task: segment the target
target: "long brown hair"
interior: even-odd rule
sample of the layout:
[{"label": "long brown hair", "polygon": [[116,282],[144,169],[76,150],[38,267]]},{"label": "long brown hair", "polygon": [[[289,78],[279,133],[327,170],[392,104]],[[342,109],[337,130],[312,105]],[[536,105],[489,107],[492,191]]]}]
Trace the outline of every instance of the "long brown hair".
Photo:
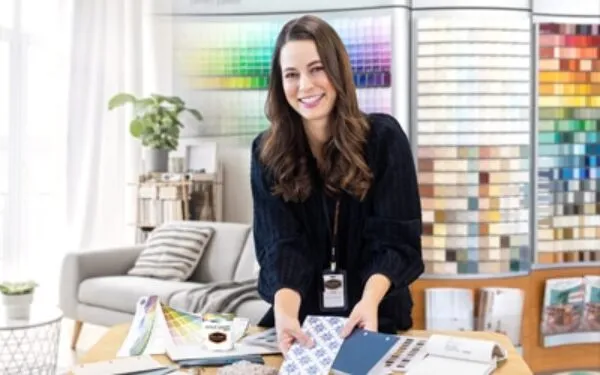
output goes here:
[{"label": "long brown hair", "polygon": [[362,200],[369,190],[373,176],[364,156],[364,147],[369,130],[369,123],[359,109],[350,61],[341,39],[333,28],[318,17],[307,15],[290,21],[284,25],[277,39],[272,59],[270,77],[265,112],[271,126],[262,137],[260,158],[273,175],[275,182],[273,192],[287,201],[303,201],[311,195],[312,183],[308,165],[309,150],[301,117],[287,102],[283,89],[280,55],[281,49],[288,41],[305,40],[312,40],[315,44],[325,71],[337,93],[337,99],[332,111],[329,125],[331,137],[323,147],[324,162],[320,169],[327,192],[337,193],[342,189]]}]

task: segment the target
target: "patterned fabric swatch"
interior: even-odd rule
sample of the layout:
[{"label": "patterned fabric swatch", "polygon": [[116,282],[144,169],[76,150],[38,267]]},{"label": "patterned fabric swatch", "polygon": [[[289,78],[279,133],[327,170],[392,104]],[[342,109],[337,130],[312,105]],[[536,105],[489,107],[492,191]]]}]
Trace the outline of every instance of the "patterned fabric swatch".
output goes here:
[{"label": "patterned fabric swatch", "polygon": [[313,375],[327,375],[343,341],[339,334],[346,322],[347,318],[339,317],[315,316],[307,316],[302,327],[304,332],[312,338],[315,344],[312,348],[306,348],[301,345],[297,344],[292,345],[280,369],[280,375],[290,375],[294,374]]}]

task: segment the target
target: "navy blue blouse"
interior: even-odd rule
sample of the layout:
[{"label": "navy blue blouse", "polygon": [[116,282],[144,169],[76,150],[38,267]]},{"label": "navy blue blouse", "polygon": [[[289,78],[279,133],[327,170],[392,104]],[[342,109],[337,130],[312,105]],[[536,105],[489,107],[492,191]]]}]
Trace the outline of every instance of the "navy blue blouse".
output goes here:
[{"label": "navy blue blouse", "polygon": [[[406,135],[395,118],[386,114],[369,114],[368,118],[371,128],[365,151],[367,162],[374,175],[373,182],[365,200],[361,201],[346,193],[341,194],[337,242],[338,266],[346,271],[348,287],[348,310],[334,314],[348,317],[352,308],[361,298],[365,283],[370,276],[377,273],[385,275],[391,280],[392,286],[380,305],[379,312],[379,331],[391,333],[412,328],[411,312],[413,303],[408,286],[420,276],[424,269],[421,248],[422,218],[416,171],[410,145]],[[261,266],[258,285],[260,295],[266,302],[273,304],[275,293],[281,288],[290,288],[301,294],[300,322],[308,315],[329,315],[321,311],[319,300],[322,288],[322,272],[329,266],[331,222],[326,219],[333,220],[334,197],[326,197],[329,214],[325,214],[323,202],[324,191],[319,185],[314,186],[311,196],[303,202],[285,202],[281,197],[272,195],[273,178],[258,158],[261,134],[252,142],[251,183],[253,198],[253,229],[257,260]],[[272,307],[261,322],[260,326],[271,327],[275,324]],[[311,166],[316,172],[316,163],[312,155],[307,155]]]}]

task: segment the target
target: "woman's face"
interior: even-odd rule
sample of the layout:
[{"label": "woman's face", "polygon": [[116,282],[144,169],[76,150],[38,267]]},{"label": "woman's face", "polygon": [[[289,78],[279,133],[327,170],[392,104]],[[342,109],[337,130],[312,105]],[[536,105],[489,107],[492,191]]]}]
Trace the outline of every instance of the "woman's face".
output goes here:
[{"label": "woman's face", "polygon": [[329,79],[321,62],[315,43],[309,39],[300,41],[291,41],[285,44],[281,50],[280,59],[283,87],[286,98],[291,107],[304,119],[306,124],[326,124],[336,100],[336,92]]}]

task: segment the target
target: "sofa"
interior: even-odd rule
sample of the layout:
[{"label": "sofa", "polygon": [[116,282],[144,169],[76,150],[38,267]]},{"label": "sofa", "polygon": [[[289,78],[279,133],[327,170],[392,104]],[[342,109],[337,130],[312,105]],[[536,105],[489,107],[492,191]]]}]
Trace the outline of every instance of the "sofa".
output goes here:
[{"label": "sofa", "polygon": [[[107,326],[131,322],[135,312],[136,304],[141,296],[157,295],[163,303],[176,308],[183,305],[182,297],[185,291],[210,283],[256,279],[258,272],[251,226],[246,224],[196,221],[193,225],[213,227],[214,233],[192,275],[187,281],[170,281],[147,277],[130,276],[126,273],[133,267],[144,246],[143,244],[114,248],[74,252],[68,253],[63,260],[60,279],[60,290],[59,303],[65,317],[76,321],[71,346],[74,350],[84,323]],[[261,299],[250,299],[239,304],[234,313],[249,319],[251,324],[256,324],[268,310],[270,306]]]}]

